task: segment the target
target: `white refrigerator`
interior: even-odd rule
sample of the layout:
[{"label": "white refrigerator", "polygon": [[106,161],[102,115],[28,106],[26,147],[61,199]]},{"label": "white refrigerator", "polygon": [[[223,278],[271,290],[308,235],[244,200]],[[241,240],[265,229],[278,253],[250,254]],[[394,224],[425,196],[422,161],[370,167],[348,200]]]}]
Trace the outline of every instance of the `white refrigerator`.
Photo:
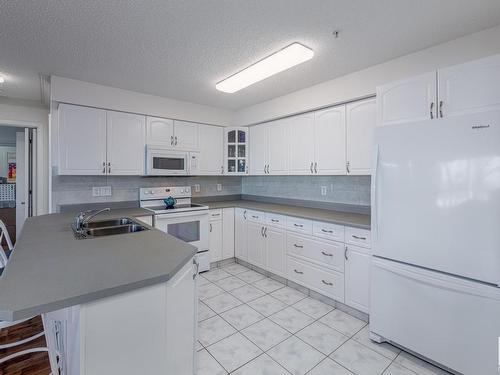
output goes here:
[{"label": "white refrigerator", "polygon": [[372,338],[395,343],[456,372],[468,375],[498,375],[500,367],[500,130],[500,112],[496,111],[377,128],[375,134],[375,153],[372,180],[372,238],[373,244],[370,328]]}]

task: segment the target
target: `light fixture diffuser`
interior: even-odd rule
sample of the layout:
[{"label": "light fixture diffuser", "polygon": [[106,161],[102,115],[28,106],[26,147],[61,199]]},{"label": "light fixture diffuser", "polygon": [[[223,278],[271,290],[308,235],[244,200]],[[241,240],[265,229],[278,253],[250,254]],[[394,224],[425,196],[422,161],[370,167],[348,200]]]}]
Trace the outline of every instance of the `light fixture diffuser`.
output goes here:
[{"label": "light fixture diffuser", "polygon": [[5,82],[5,78],[2,76],[0,76],[0,84]]},{"label": "light fixture diffuser", "polygon": [[311,59],[314,55],[314,51],[298,43],[294,43],[286,47],[233,75],[223,80],[216,84],[216,89],[228,93],[233,93],[285,70]]}]

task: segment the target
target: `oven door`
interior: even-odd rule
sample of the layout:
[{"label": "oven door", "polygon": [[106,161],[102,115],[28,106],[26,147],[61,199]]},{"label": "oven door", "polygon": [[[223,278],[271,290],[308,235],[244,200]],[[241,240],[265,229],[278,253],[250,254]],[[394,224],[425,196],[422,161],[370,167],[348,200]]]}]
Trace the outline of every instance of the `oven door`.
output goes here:
[{"label": "oven door", "polygon": [[174,213],[170,213],[156,216],[155,227],[160,230],[190,244],[197,247],[199,252],[200,251],[208,250],[208,238],[209,234],[208,215],[208,211],[193,211]]},{"label": "oven door", "polygon": [[188,175],[188,153],[184,152],[178,152],[159,149],[148,148],[146,152],[146,175]]}]

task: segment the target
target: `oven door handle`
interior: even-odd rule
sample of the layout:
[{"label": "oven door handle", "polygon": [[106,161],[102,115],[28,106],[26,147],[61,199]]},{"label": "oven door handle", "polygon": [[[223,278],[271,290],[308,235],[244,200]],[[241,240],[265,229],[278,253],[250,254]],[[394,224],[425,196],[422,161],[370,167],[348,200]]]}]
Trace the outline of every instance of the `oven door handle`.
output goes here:
[{"label": "oven door handle", "polygon": [[172,221],[172,219],[176,219],[184,217],[197,217],[201,220],[206,218],[208,221],[208,214],[209,216],[208,209],[206,210],[187,211],[179,212],[174,212],[162,214],[157,214],[155,215],[156,219],[156,222],[161,221]]}]

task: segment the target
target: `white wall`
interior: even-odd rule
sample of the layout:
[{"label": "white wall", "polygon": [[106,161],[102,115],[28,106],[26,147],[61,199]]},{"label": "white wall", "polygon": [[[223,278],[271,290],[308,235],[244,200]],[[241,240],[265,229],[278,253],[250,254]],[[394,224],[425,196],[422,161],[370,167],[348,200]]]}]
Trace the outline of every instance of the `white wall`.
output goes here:
[{"label": "white wall", "polygon": [[208,106],[130,91],[56,76],[51,76],[51,100],[55,102],[61,102],[135,113],[153,116],[225,126],[231,125],[233,115],[233,111]]},{"label": "white wall", "polygon": [[37,195],[36,200],[37,204],[36,211],[38,215],[43,214],[48,212],[48,204],[49,196],[48,191],[49,177],[48,116],[48,110],[28,101],[24,101],[0,98],[0,124],[4,125],[17,126],[21,128],[28,127],[36,127],[38,130],[37,165]]},{"label": "white wall", "polygon": [[476,33],[405,56],[347,75],[325,82],[264,102],[239,110],[234,115],[234,124],[241,126],[249,125],[274,119],[360,98],[373,95],[377,86],[384,83],[398,80],[445,67],[500,53],[500,26],[499,26]]}]

